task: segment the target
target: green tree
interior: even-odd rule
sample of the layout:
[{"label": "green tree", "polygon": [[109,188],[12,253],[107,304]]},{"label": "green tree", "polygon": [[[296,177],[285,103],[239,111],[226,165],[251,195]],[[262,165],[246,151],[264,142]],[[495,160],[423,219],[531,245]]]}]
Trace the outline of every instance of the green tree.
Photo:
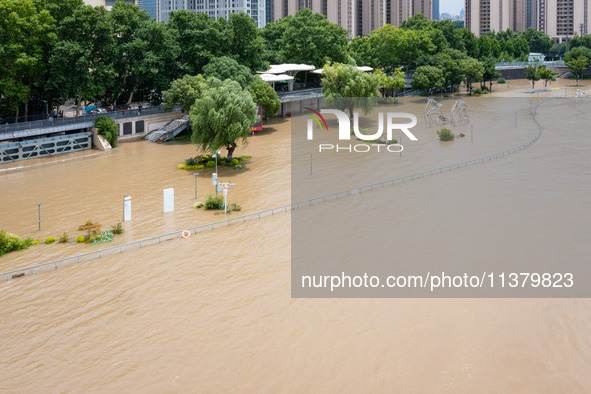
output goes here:
[{"label": "green tree", "polygon": [[254,77],[253,82],[249,86],[247,90],[251,95],[253,100],[256,104],[260,104],[263,108],[265,118],[266,117],[273,117],[278,111],[280,109],[281,103],[276,92],[269,84],[270,83],[263,81],[258,75]]},{"label": "green tree", "polygon": [[530,81],[532,85],[532,91],[535,87],[535,83],[541,79],[541,75],[540,72],[541,66],[536,64],[532,64],[534,65],[530,65],[526,66],[526,79],[530,80]]},{"label": "green tree", "polygon": [[464,45],[459,29],[456,27],[455,23],[449,20],[445,20],[434,22],[433,27],[441,31],[443,34],[449,47],[450,48],[462,51],[466,51]]},{"label": "green tree", "polygon": [[481,88],[483,88],[487,80],[489,83],[489,91],[492,92],[492,80],[501,76],[501,74],[496,71],[495,64],[495,59],[490,57],[483,59],[482,63],[484,68],[483,73],[481,84]]},{"label": "green tree", "polygon": [[482,59],[489,57],[493,57],[496,58],[500,55],[501,51],[501,46],[497,40],[486,35],[483,35],[478,38],[478,48],[479,58]]},{"label": "green tree", "polygon": [[582,38],[582,45],[581,42],[581,37],[575,35],[569,42],[569,46],[572,48],[583,46],[587,48],[591,49],[591,35],[585,34]]},{"label": "green tree", "polygon": [[569,62],[573,60],[581,58],[585,58],[591,61],[591,49],[584,47],[574,47],[576,48],[571,48],[564,56],[564,58],[565,62]]},{"label": "green tree", "polygon": [[546,90],[548,82],[555,79],[555,77],[558,73],[553,71],[545,66],[547,65],[542,65],[539,70],[540,78],[542,80],[544,80],[544,86]]},{"label": "green tree", "polygon": [[202,69],[212,58],[228,55],[233,34],[228,21],[223,18],[214,19],[203,13],[196,13],[183,10],[170,12],[170,18],[166,24],[167,28],[173,30],[178,38],[178,45],[182,49],[176,61],[170,65],[174,70],[174,77],[179,78],[186,74],[195,75],[202,73]]},{"label": "green tree", "polygon": [[349,55],[354,59],[357,65],[362,66],[369,66],[375,68],[379,65],[378,64],[376,58],[375,51],[371,44],[370,37],[368,36],[357,36],[349,43],[348,50]]},{"label": "green tree", "polygon": [[463,20],[454,20],[453,22],[455,26],[457,29],[461,29],[465,27],[465,24]]},{"label": "green tree", "polygon": [[579,81],[584,71],[586,71],[589,67],[590,62],[588,58],[584,57],[580,57],[570,61],[566,61],[565,64],[569,68],[570,72],[574,75],[577,81],[577,86],[579,86]]},{"label": "green tree", "polygon": [[403,22],[400,26],[401,29],[408,30],[422,30],[426,29],[431,26],[431,21],[427,17],[420,13],[417,13]]},{"label": "green tree", "polygon": [[55,32],[55,21],[47,10],[38,10],[32,0],[0,0],[0,70],[0,97],[5,111],[15,112],[18,119],[20,105],[25,105],[25,116],[28,109],[27,105],[33,94],[41,92],[46,74],[46,62],[50,47],[57,39]]},{"label": "green tree", "polygon": [[551,48],[549,52],[549,56],[553,58],[560,58],[565,54],[566,50],[566,44],[564,43],[555,43]]},{"label": "green tree", "polygon": [[280,57],[283,62],[311,64],[318,68],[322,67],[326,64],[332,62],[345,62],[347,58],[348,32],[345,29],[328,21],[323,14],[314,13],[306,7],[297,12],[294,17],[289,19],[281,41]]},{"label": "green tree", "polygon": [[391,92],[390,96],[396,96],[396,92],[404,89],[406,82],[404,78],[405,74],[401,68],[397,68],[391,76],[386,74],[378,69],[373,72],[380,79],[380,83],[384,91],[384,96],[387,96],[387,92]]},{"label": "green tree", "polygon": [[253,18],[245,13],[234,13],[230,15],[229,21],[231,32],[230,46],[229,47],[231,56],[240,64],[248,68],[253,72],[266,70],[269,64],[262,58],[264,50],[264,40],[259,31]]},{"label": "green tree", "polygon": [[127,96],[125,100],[127,104],[131,103],[135,94],[139,89],[144,88],[149,92],[154,92],[158,94],[169,85],[173,77],[173,71],[168,65],[174,64],[181,51],[174,31],[167,29],[165,25],[152,20],[145,10],[141,10],[138,6],[120,1],[113,6],[109,16],[113,20],[114,32],[118,54],[116,61],[117,83],[113,85],[112,102],[117,103],[123,93]]},{"label": "green tree", "polygon": [[479,58],[478,44],[478,40],[474,34],[470,31],[465,28],[459,29],[459,33],[461,37],[468,56],[474,58]]},{"label": "green tree", "polygon": [[194,103],[201,95],[205,87],[205,79],[200,75],[195,76],[185,75],[182,79],[178,79],[173,81],[169,89],[163,92],[163,105],[165,110],[172,110],[176,104],[180,104],[184,113],[190,110]]},{"label": "green tree", "polygon": [[463,71],[460,62],[467,57],[464,53],[453,49],[449,49],[435,56],[439,59],[439,68],[444,72],[445,86],[451,86],[452,95],[453,94],[455,86],[461,84],[463,77]]},{"label": "green tree", "polygon": [[370,39],[371,46],[374,48],[378,65],[382,67],[386,73],[390,73],[400,66],[405,66],[407,70],[414,66],[422,56],[436,53],[437,48],[432,41],[430,31],[403,30],[390,25],[384,25],[380,29],[376,30],[371,34]]},{"label": "green tree", "polygon": [[522,33],[522,36],[528,43],[532,52],[537,53],[547,54],[554,43],[550,37],[543,33],[531,27]]},{"label": "green tree", "polygon": [[71,17],[65,18],[58,30],[58,34],[64,38],[56,44],[49,60],[49,79],[46,86],[58,97],[64,100],[73,97],[78,105],[83,100],[92,102],[104,98],[108,91],[112,91],[118,75],[116,70],[117,58],[119,54],[115,40],[113,24],[104,7],[94,7],[86,5],[77,9]]},{"label": "green tree", "polygon": [[203,69],[203,75],[206,77],[215,77],[220,80],[230,79],[238,82],[243,89],[248,87],[253,82],[253,75],[249,68],[241,65],[233,59],[224,55],[223,57],[213,58]]},{"label": "green tree", "polygon": [[379,89],[381,80],[379,76],[371,73],[365,73],[359,70],[354,66],[346,64],[336,63],[332,65],[326,65],[323,69],[321,82],[322,86],[322,91],[327,102],[331,102],[343,108],[348,108],[351,116],[350,119],[353,119],[353,108],[357,106],[362,108],[366,114],[372,109],[372,102],[364,98],[381,96]]},{"label": "green tree", "polygon": [[221,81],[213,76],[206,80],[206,86],[200,98],[195,101],[189,113],[192,126],[192,141],[202,152],[212,152],[224,147],[228,150],[227,162],[231,162],[233,153],[239,142],[245,144],[251,128],[258,119],[257,108],[249,93],[243,90],[237,82],[229,80]]},{"label": "green tree", "polygon": [[264,41],[264,49],[262,57],[266,61],[272,64],[277,64],[281,63],[280,52],[282,47],[283,37],[285,31],[294,17],[291,15],[271,23],[267,23],[261,31],[261,35]]},{"label": "green tree", "polygon": [[468,57],[468,58],[461,60],[460,63],[466,84],[468,89],[471,95],[472,89],[472,81],[479,81],[482,79],[484,72],[484,67],[482,63],[476,59]]},{"label": "green tree", "polygon": [[413,76],[411,83],[412,89],[418,89],[427,90],[431,94],[432,90],[437,88],[441,88],[445,82],[444,74],[439,68],[432,66],[422,66],[417,68]]},{"label": "green tree", "polygon": [[117,142],[119,134],[119,128],[113,119],[108,116],[102,116],[96,119],[95,126],[97,129],[98,134],[103,136],[109,143],[114,149],[117,145]]}]

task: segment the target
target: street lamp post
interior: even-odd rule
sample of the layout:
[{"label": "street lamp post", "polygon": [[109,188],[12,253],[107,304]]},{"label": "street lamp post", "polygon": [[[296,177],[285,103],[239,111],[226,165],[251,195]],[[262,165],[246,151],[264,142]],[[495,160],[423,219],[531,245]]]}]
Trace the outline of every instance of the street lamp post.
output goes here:
[{"label": "street lamp post", "polygon": [[193,173],[193,174],[195,178],[195,197],[193,198],[197,199],[197,175],[199,175],[199,173]]},{"label": "street lamp post", "polygon": [[41,231],[41,221],[40,208],[42,204],[42,202],[37,202],[38,210],[38,231]]},{"label": "street lamp post", "polygon": [[218,195],[218,189],[217,185],[218,185],[217,179],[218,169],[218,156],[220,153],[219,149],[218,151],[217,149],[213,156],[215,158],[216,168],[215,176],[214,177],[213,182],[216,188],[216,198]]}]

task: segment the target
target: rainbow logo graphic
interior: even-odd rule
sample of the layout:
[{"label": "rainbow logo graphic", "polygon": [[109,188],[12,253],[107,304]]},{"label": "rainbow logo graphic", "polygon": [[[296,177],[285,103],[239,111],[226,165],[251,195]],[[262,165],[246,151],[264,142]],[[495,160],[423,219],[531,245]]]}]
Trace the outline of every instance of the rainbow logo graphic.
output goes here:
[{"label": "rainbow logo graphic", "polygon": [[326,129],[326,131],[328,131],[328,127],[326,122],[324,118],[319,112],[314,110],[314,109],[308,107],[304,107],[305,110],[310,111],[304,113],[310,116],[317,122],[321,129]]}]

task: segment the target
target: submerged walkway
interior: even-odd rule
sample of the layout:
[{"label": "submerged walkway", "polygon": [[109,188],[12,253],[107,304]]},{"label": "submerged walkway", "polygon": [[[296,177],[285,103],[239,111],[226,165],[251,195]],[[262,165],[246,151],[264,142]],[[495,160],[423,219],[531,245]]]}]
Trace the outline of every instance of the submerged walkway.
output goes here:
[{"label": "submerged walkway", "polygon": [[536,142],[542,134],[542,127],[536,117],[537,109],[541,104],[559,98],[549,98],[549,99],[538,102],[531,112],[532,117],[538,128],[538,133],[528,141],[505,151],[475,159],[413,174],[377,183],[322,196],[274,208],[211,223],[139,240],[86,253],[0,273],[3,280],[8,280],[22,277],[104,257],[168,241],[182,239],[182,233],[187,230],[192,234],[213,230],[219,228],[262,218],[346,197],[426,177],[494,160],[524,150]]}]

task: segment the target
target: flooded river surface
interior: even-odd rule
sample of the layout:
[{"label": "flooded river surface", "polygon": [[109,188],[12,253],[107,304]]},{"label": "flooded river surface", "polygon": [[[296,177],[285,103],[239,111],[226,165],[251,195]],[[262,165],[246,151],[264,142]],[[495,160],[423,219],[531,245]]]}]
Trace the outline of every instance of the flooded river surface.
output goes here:
[{"label": "flooded river surface", "polygon": [[[93,392],[97,391],[202,392],[588,392],[591,373],[591,302],[587,299],[293,299],[290,290],[291,215],[285,213],[79,264],[0,283],[0,392]],[[541,138],[526,150],[483,164],[385,189],[404,204],[405,217],[395,231],[397,242],[414,242],[400,237],[419,233],[424,245],[436,244],[444,220],[456,220],[452,227],[466,229],[485,219],[491,225],[478,236],[471,236],[470,254],[491,253],[500,248],[524,259],[544,259],[547,239],[564,245],[562,258],[590,262],[588,235],[591,231],[591,138],[587,126],[591,121],[588,106],[568,107],[571,118],[556,116],[568,108],[556,100],[540,107],[538,118],[545,130]],[[132,196],[133,221],[124,223],[125,233],[116,239],[117,244],[221,220],[225,214],[194,209],[194,175],[175,167],[196,150],[188,143],[157,144],[141,141],[121,144],[116,150],[87,158],[0,174],[1,228],[20,235],[43,239],[66,232],[71,236],[80,235],[76,227],[88,219],[100,221],[105,229],[122,219],[123,195]],[[538,131],[527,111],[537,101],[530,95],[518,110],[491,102],[487,96],[468,101],[470,110],[487,121],[480,124],[473,143],[466,136],[444,149],[433,137],[405,153],[395,170],[370,175],[367,183],[495,153],[530,140]],[[236,153],[254,156],[241,171],[220,167],[220,180],[235,182],[229,200],[244,207],[235,216],[290,203],[291,157],[290,140],[291,120],[274,119]],[[0,272],[85,252],[101,247],[70,243],[36,246],[0,257]],[[198,202],[213,191],[210,169],[203,169],[197,177]],[[162,214],[162,189],[175,188],[175,212]],[[341,199],[337,203],[367,209],[372,197]],[[442,214],[431,196],[456,201]],[[422,113],[426,99],[408,100],[418,115]],[[319,158],[315,162],[315,171],[330,173],[330,165]],[[37,231],[37,202],[41,202],[42,232]],[[293,157],[293,163],[308,168],[306,160]],[[335,191],[328,184],[324,190],[309,190],[312,194]],[[517,111],[520,127],[511,129]],[[410,160],[414,155],[425,157],[425,161]],[[500,220],[517,214],[515,221]],[[506,212],[501,219],[495,207]],[[559,95],[558,90],[540,96]],[[510,222],[519,228],[505,228]]]}]

